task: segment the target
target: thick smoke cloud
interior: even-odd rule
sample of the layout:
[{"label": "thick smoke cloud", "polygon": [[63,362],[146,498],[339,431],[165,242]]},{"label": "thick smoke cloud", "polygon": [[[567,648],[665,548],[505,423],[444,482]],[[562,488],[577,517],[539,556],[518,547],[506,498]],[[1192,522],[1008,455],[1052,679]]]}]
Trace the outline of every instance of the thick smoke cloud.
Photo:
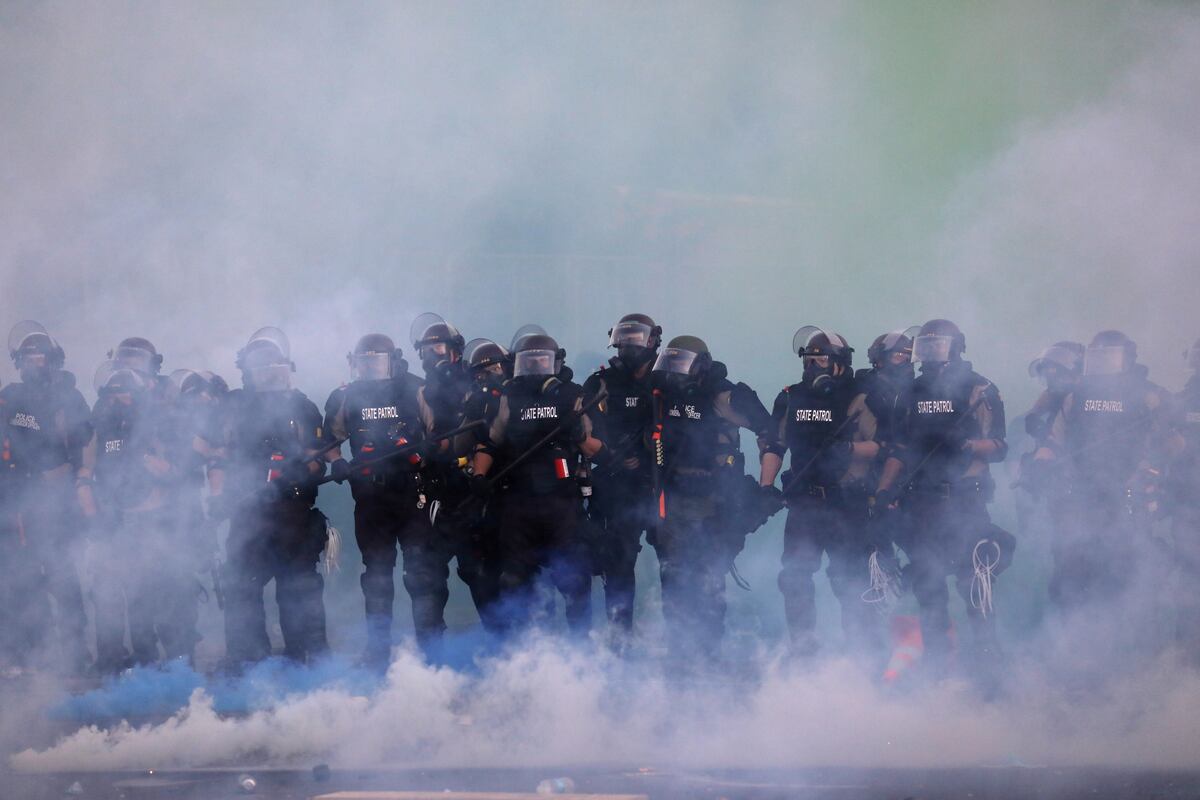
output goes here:
[{"label": "thick smoke cloud", "polygon": [[[344,353],[362,332],[378,329],[402,338],[412,317],[428,308],[445,314],[467,333],[505,339],[518,324],[535,319],[561,338],[579,372],[595,367],[611,320],[632,309],[653,313],[671,333],[696,332],[767,400],[798,371],[787,345],[796,327],[813,321],[842,331],[862,354],[874,334],[935,316],[954,317],[967,332],[970,355],[1019,412],[1035,394],[1024,368],[1045,343],[1117,325],[1136,337],[1154,378],[1174,389],[1182,374],[1177,352],[1193,338],[1200,248],[1199,15],[1187,6],[861,4],[679,4],[177,5],[51,3],[0,7],[0,277],[0,326],[32,316],[57,334],[82,382],[123,335],[148,335],[167,356],[166,367],[210,367],[233,379],[233,353],[258,326],[276,323],[291,335],[299,385],[318,402],[346,376]],[[1194,674],[1162,668],[1120,686],[1105,708],[1071,710],[1036,676],[1022,673],[1013,703],[994,708],[955,688],[909,698],[885,695],[837,661],[801,678],[773,670],[734,708],[713,694],[683,699],[657,680],[621,680],[621,669],[538,645],[472,679],[402,660],[372,703],[333,687],[232,722],[216,718],[199,694],[182,717],[156,729],[84,730],[45,755],[23,754],[16,763],[39,768],[221,762],[256,753],[281,762],[329,752],[345,763],[573,762],[657,756],[713,764],[837,763],[853,745],[864,765],[1020,762],[1188,764],[1200,689]],[[731,642],[778,638],[782,616],[774,582],[779,550],[778,520],[751,539],[740,564],[756,591],[731,594]],[[1042,545],[1027,538],[997,592],[1005,623],[1034,620]],[[353,639],[361,622],[354,551],[327,592],[335,647]],[[660,625],[651,583],[638,622]],[[1010,528],[1012,497],[1002,491],[993,513]],[[809,727],[815,718],[841,727],[818,737]],[[825,595],[821,628],[836,638]],[[293,739],[296,720],[322,720]],[[349,530],[344,505],[330,514]]]}]

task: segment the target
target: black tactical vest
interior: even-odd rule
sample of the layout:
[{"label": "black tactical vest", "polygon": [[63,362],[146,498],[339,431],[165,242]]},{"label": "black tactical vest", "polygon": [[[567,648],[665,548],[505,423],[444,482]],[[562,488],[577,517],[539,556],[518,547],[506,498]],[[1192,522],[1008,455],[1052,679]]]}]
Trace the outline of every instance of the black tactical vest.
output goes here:
[{"label": "black tactical vest", "polygon": [[714,396],[711,390],[704,386],[680,390],[668,389],[654,399],[658,406],[655,412],[656,424],[662,424],[662,441],[665,459],[663,479],[670,484],[693,489],[698,492],[706,491],[709,485],[698,472],[712,473],[722,448],[720,438],[722,422],[714,407]]},{"label": "black tactical vest", "polygon": [[648,381],[640,381],[617,359],[611,359],[610,366],[599,369],[595,375],[604,381],[608,396],[603,403],[603,432],[606,437],[605,444],[622,457],[632,454],[632,445],[640,441],[652,419],[652,400]]},{"label": "black tactical vest", "polygon": [[[8,442],[8,451],[13,469],[19,474],[35,474],[54,469],[68,462],[70,446],[64,409],[67,391],[74,392],[73,379],[63,382],[56,373],[48,384],[14,383],[1,388],[3,423]],[[68,389],[63,383],[71,384]]]},{"label": "black tactical vest", "polygon": [[[792,482],[797,491],[812,485],[831,487],[837,484],[850,464],[843,448],[829,446],[835,441],[848,441],[852,439],[853,425],[846,424],[848,407],[856,393],[853,380],[846,380],[828,394],[813,391],[801,382],[786,388],[788,402],[785,420],[785,442],[791,454]],[[803,477],[795,474],[811,462]]]},{"label": "black tactical vest", "polygon": [[1192,377],[1178,397],[1182,419],[1182,431],[1186,444],[1186,448],[1172,481],[1175,495],[1181,503],[1193,509],[1200,508],[1200,375]]},{"label": "black tactical vest", "polygon": [[[308,457],[309,449],[319,446],[323,420],[315,405],[301,392],[295,389],[284,392],[259,392],[236,390],[229,395],[230,410],[233,415],[230,459],[247,490],[257,489],[281,477],[281,470],[288,462],[303,461]],[[300,492],[299,499],[315,502],[316,488],[311,486]]]},{"label": "black tactical vest", "polygon": [[971,397],[976,387],[986,381],[974,373],[969,362],[949,362],[936,374],[926,372],[916,376],[905,407],[907,440],[910,453],[910,467],[918,471],[909,477],[915,486],[928,486],[954,482],[963,476],[972,458],[962,450],[963,441],[982,437],[977,420],[962,418],[970,412]]},{"label": "black tactical vest", "polygon": [[117,510],[130,508],[142,502],[154,488],[155,478],[146,470],[142,457],[151,452],[157,426],[153,405],[149,398],[144,396],[137,399],[128,407],[102,397],[97,403],[93,415],[93,424],[96,440],[96,457],[94,477],[98,501],[106,508]]},{"label": "black tactical vest", "polygon": [[1126,482],[1133,476],[1138,463],[1145,454],[1151,422],[1147,399],[1152,387],[1139,376],[1127,373],[1118,375],[1088,376],[1081,378],[1073,394],[1066,430],[1068,448],[1076,467],[1076,475],[1085,484],[1111,492],[1124,491]]},{"label": "black tactical vest", "polygon": [[453,364],[447,364],[441,369],[427,376],[424,391],[424,397],[433,414],[433,432],[435,436],[445,433],[459,426],[462,422],[465,398],[473,389],[474,383],[464,363],[460,361]]},{"label": "black tactical vest", "polygon": [[864,402],[876,420],[876,439],[881,442],[894,443],[896,421],[902,410],[912,383],[911,379],[892,377],[882,373],[878,370],[860,372],[861,377],[857,378],[859,390],[865,393]]},{"label": "black tactical vest", "polygon": [[[344,387],[345,424],[353,457],[357,459],[371,459],[378,458],[397,448],[423,439],[425,435],[417,400],[417,387],[406,376],[398,379],[355,381]],[[402,457],[398,456],[386,462],[389,469],[399,470],[412,465]]]},{"label": "black tactical vest", "polygon": [[[504,457],[512,459],[524,453],[557,427],[571,421],[582,388],[573,383],[555,383],[547,393],[541,390],[542,377],[529,380],[515,379],[505,386],[509,414],[505,435]],[[579,491],[574,479],[578,455],[573,439],[578,426],[569,423],[564,430],[509,473],[513,489],[534,494],[570,494]]]}]

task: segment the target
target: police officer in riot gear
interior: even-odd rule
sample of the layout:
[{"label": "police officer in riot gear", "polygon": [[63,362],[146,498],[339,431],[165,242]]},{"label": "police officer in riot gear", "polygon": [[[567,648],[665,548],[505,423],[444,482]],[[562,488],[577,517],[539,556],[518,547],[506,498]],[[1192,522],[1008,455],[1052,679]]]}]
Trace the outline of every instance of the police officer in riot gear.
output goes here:
[{"label": "police officer in riot gear", "polygon": [[575,635],[585,635],[590,627],[591,569],[578,532],[582,501],[577,475],[581,467],[580,455],[589,459],[602,445],[591,436],[591,421],[585,412],[582,388],[563,378],[565,353],[549,335],[532,334],[521,337],[513,356],[513,378],[505,385],[486,442],[474,453],[472,486],[478,495],[487,498],[496,490],[489,475],[499,463],[511,468],[499,492],[488,502],[498,504],[503,624],[518,632],[531,623],[545,604],[538,602],[539,578],[545,578],[564,596],[568,626]]},{"label": "police officer in riot gear", "polygon": [[333,443],[323,428],[321,412],[305,395],[291,386],[292,365],[287,337],[275,327],[257,331],[239,353],[237,363],[243,378],[243,389],[231,391],[226,400],[224,443],[225,455],[215,480],[210,475],[210,507],[218,516],[231,514],[225,575],[227,662],[232,669],[270,656],[271,644],[266,630],[263,591],[268,582],[275,579],[285,656],[305,664],[327,652],[322,577],[316,566],[327,539],[327,520],[314,506],[318,480],[325,470],[322,456]]},{"label": "police officer in riot gear", "polygon": [[[82,462],[82,450],[91,435],[90,413],[71,373],[64,370],[64,352],[42,325],[26,320],[13,327],[8,340],[9,352],[21,379],[0,389],[0,430],[3,434],[3,462],[8,483],[5,513],[13,515],[8,530],[15,536],[5,568],[20,606],[10,622],[18,660],[30,667],[52,664],[69,673],[81,671],[88,661],[84,635],[86,619],[76,563],[80,515],[76,494],[76,474]],[[57,623],[57,653],[46,637]],[[53,620],[51,597],[58,614]]]},{"label": "police officer in riot gear", "polygon": [[[1162,493],[1161,477],[1180,443],[1171,412],[1170,395],[1147,379],[1146,369],[1137,362],[1137,345],[1122,332],[1110,330],[1097,333],[1084,353],[1082,375],[1064,398],[1043,445],[1034,456],[1036,460],[1053,463],[1060,460],[1070,466],[1071,480],[1067,529],[1060,532],[1061,549],[1051,581],[1055,597],[1062,609],[1074,609],[1099,599],[1121,599],[1147,561],[1148,535]],[[1124,604],[1134,615],[1143,611]]]},{"label": "police officer in riot gear", "polygon": [[720,439],[730,423],[765,438],[769,435],[770,415],[749,387],[728,381],[725,365],[714,361],[705,342],[694,336],[677,336],[662,349],[652,369],[652,424],[646,442],[652,461],[653,487],[652,506],[656,516],[655,546],[660,562],[660,575],[669,655],[679,669],[689,670],[719,656],[725,614],[724,577],[738,548],[729,546],[729,536],[745,533],[726,530],[718,523],[720,507],[715,492],[719,470],[731,457]]},{"label": "police officer in riot gear", "polygon": [[925,656],[936,676],[948,666],[950,622],[946,576],[955,575],[957,588],[966,602],[972,629],[972,650],[977,668],[993,675],[997,653],[993,613],[983,604],[970,602],[976,557],[994,565],[997,573],[1011,557],[1013,538],[991,524],[986,507],[994,490],[988,464],[1002,462],[1007,451],[1004,408],[998,389],[964,360],[965,338],[957,326],[948,320],[936,319],[923,324],[913,343],[913,359],[922,365],[896,425],[895,440],[876,493],[876,505],[893,506],[899,489],[912,529],[904,548],[910,560],[904,574],[917,599]]},{"label": "police officer in riot gear", "polygon": [[[468,587],[484,628],[493,633],[503,633],[502,620],[498,619],[495,604],[500,595],[499,520],[496,503],[484,505],[481,515],[474,516],[464,513],[460,531],[464,538],[455,545],[458,575]],[[475,386],[465,401],[463,423],[481,421],[486,424],[460,437],[454,442],[455,452],[473,459],[475,450],[488,442],[488,429],[498,412],[505,384],[512,378],[512,357],[506,348],[489,339],[478,338],[466,343],[463,357]],[[503,464],[493,465],[493,469],[502,468]]]},{"label": "police officer in riot gear", "polygon": [[[1177,557],[1177,575],[1189,576],[1186,585],[1190,585],[1190,577],[1200,573],[1200,463],[1200,339],[1186,353],[1187,364],[1192,373],[1184,388],[1177,397],[1177,405],[1182,416],[1183,449],[1171,470],[1171,508],[1173,512],[1173,528]],[[1200,665],[1200,594],[1193,589],[1178,592],[1179,604],[1176,617],[1176,641],[1193,664]]]},{"label": "police officer in riot gear", "polygon": [[650,500],[652,486],[651,463],[644,445],[644,435],[652,420],[650,372],[658,353],[661,340],[661,328],[647,315],[634,313],[623,316],[609,331],[609,347],[616,349],[616,356],[589,377],[583,387],[585,396],[595,397],[603,390],[607,395],[590,416],[595,426],[594,436],[604,445],[593,457],[595,467],[592,472],[593,495],[589,501],[589,516],[604,529],[598,568],[604,580],[607,615],[620,644],[627,644],[632,628],[635,593],[635,569],[643,531],[653,527]]},{"label": "police officer in riot gear", "polygon": [[410,594],[417,640],[425,650],[442,633],[442,613],[446,600],[445,594],[432,593],[411,578],[420,572],[412,567],[424,557],[422,550],[433,537],[424,507],[419,470],[422,462],[420,450],[389,459],[389,452],[425,441],[427,410],[418,402],[419,381],[409,373],[400,351],[389,337],[375,333],[361,337],[348,357],[352,382],[333,391],[325,406],[325,428],[336,441],[348,441],[354,464],[342,458],[338,446],[330,471],[337,482],[349,480],[355,503],[355,534],[365,569],[360,579],[365,605],[368,639],[362,663],[383,670],[389,664],[395,588],[393,577],[399,544],[405,559],[405,585]]},{"label": "police officer in riot gear", "polygon": [[815,653],[818,646],[815,636],[816,612],[814,574],[820,569],[823,552],[829,555],[828,575],[841,609],[847,644],[878,658],[883,654],[881,618],[862,596],[870,584],[868,565],[874,546],[867,536],[867,479],[878,452],[875,418],[852,374],[852,349],[840,335],[808,325],[798,333],[792,345],[803,362],[803,380],[784,388],[776,399],[772,415],[774,438],[763,447],[761,485],[772,486],[786,452],[791,452],[791,468],[781,479],[789,511],[785,528],[782,567],[779,578],[794,653],[805,657]]}]

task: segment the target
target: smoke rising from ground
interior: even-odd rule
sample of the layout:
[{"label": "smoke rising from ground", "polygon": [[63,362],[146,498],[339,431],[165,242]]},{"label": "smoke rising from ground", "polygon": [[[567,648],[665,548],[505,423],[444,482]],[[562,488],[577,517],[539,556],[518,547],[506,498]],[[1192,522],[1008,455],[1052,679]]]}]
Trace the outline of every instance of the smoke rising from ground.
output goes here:
[{"label": "smoke rising from ground", "polygon": [[[318,403],[347,375],[344,354],[360,334],[379,329],[400,339],[418,312],[440,311],[471,336],[506,339],[521,322],[538,321],[559,337],[579,373],[599,364],[607,326],[627,310],[651,312],[670,334],[695,332],[767,401],[799,372],[788,346],[794,329],[811,321],[843,331],[860,355],[876,333],[943,315],[966,331],[970,358],[999,385],[1015,416],[1037,392],[1024,368],[1044,344],[1117,326],[1138,340],[1153,378],[1175,389],[1183,371],[1177,353],[1197,336],[1200,155],[1200,17],[1189,6],[783,4],[771,7],[654,5],[161,6],[63,3],[0,8],[0,181],[0,326],[31,316],[51,328],[85,387],[105,351],[125,335],[147,335],[166,355],[166,368],[211,368],[237,383],[232,356],[256,327],[276,323],[290,334],[299,385]],[[1000,707],[954,688],[910,696],[885,695],[840,661],[801,677],[770,669],[746,698],[677,694],[655,678],[621,679],[621,667],[539,644],[473,678],[425,668],[406,655],[373,701],[330,687],[236,721],[217,719],[198,694],[184,716],[156,729],[83,730],[45,754],[22,753],[16,764],[36,768],[217,763],[258,754],[272,762],[332,753],[340,763],[542,763],[665,760],[739,764],[851,763],[911,765],[991,762],[1193,764],[1200,679],[1167,663],[1122,684],[1097,708],[1072,707],[1033,670]],[[733,636],[778,638],[782,616],[775,586],[781,520],[752,537],[739,563],[756,591],[730,594]],[[1001,615],[1038,595],[1034,532],[1015,530],[1023,545],[996,590]],[[335,647],[361,625],[354,550],[327,592]],[[645,585],[639,623],[655,627],[654,585]],[[1002,491],[992,515],[1011,529],[1011,496]],[[823,594],[822,632],[834,634]],[[407,624],[401,592],[396,627]]]}]

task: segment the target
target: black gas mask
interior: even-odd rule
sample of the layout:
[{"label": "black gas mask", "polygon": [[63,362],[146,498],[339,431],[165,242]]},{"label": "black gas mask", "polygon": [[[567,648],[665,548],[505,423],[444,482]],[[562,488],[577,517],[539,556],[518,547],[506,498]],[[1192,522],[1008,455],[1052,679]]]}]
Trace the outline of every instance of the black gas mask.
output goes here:
[{"label": "black gas mask", "polygon": [[617,351],[617,360],[630,372],[636,371],[654,359],[656,353],[648,347],[634,345],[621,345]]}]

